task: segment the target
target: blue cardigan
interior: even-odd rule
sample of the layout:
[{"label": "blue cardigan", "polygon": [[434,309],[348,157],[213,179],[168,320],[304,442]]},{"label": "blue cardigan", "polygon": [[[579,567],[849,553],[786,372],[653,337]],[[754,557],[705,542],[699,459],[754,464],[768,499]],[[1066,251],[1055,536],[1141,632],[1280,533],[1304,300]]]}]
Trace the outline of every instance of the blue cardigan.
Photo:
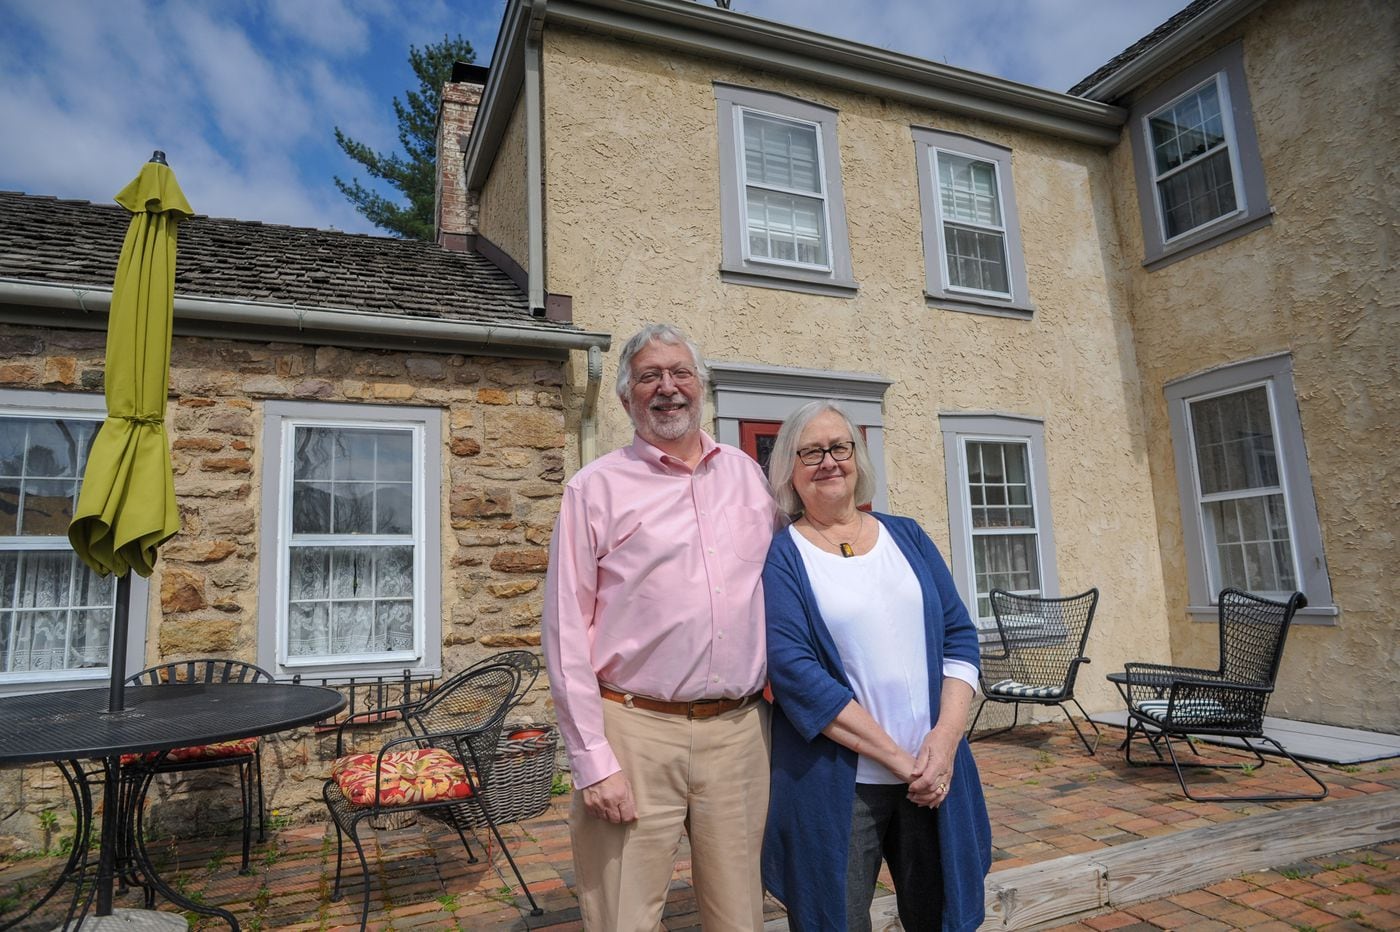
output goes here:
[{"label": "blue cardigan", "polygon": [[[769,550],[763,577],[766,604],[768,668],[778,714],[772,716],[771,799],[762,855],[763,881],[771,893],[785,905],[795,930],[844,929],[846,868],[858,755],[820,734],[854,696],[831,635],[821,617],[798,549],[785,528],[777,534]],[[984,919],[984,879],[991,862],[991,831],[977,770],[965,739],[957,747],[953,783],[937,814],[945,895],[943,930],[975,930]],[[913,519],[875,514],[909,561],[923,592],[931,716],[938,720],[944,656],[978,665],[977,631],[956,591],[951,575],[937,548]]]}]

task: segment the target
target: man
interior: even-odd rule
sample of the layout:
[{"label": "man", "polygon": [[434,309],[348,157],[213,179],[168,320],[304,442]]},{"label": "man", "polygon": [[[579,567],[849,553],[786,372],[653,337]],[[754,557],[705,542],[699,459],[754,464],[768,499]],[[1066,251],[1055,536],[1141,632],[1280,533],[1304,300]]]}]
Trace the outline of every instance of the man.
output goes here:
[{"label": "man", "polygon": [[740,450],[716,443],[699,428],[707,374],[698,350],[676,326],[646,326],[622,349],[616,390],[635,427],[634,443],[586,465],[566,486],[552,543],[543,617],[543,646],[559,723],[576,784],[570,825],[583,924],[598,932],[658,930],[682,830],[689,835],[694,885],[701,922],[706,931],[760,929],[763,903],[759,859],[768,801],[768,710],[760,695],[766,678],[761,572],[774,527],[774,507],[760,468]]}]

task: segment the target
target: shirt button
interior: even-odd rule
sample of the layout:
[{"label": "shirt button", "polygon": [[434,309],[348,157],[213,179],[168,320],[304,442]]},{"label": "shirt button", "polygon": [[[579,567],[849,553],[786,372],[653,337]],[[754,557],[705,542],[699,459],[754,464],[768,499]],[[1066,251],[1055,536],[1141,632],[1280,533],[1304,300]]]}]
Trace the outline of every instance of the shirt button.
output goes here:
[{"label": "shirt button", "polygon": [[712,682],[716,683],[720,682],[720,677],[716,675],[712,677]]},{"label": "shirt button", "polygon": [[713,555],[715,552],[714,548],[707,548],[707,553],[708,553]]},{"label": "shirt button", "polygon": [[722,588],[717,587],[714,591],[718,594],[722,594],[723,591]]}]

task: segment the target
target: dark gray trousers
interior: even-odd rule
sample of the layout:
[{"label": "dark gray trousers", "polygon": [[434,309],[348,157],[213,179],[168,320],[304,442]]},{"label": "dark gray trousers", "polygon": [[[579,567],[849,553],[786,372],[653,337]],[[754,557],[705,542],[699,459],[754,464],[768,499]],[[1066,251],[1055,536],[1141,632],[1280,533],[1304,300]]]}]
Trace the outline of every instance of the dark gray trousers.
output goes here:
[{"label": "dark gray trousers", "polygon": [[870,910],[882,858],[890,867],[900,920],[906,932],[922,932],[942,927],[943,895],[940,848],[937,833],[938,810],[916,806],[907,799],[907,785],[857,784],[852,817],[852,827],[846,879],[846,919],[849,932],[871,932]]}]

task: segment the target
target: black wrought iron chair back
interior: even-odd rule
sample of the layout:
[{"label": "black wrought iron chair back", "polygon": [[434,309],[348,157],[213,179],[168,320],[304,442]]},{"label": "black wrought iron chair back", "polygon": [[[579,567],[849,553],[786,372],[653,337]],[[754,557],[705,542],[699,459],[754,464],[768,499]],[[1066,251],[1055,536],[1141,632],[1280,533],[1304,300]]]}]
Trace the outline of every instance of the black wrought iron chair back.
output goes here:
[{"label": "black wrought iron chair back", "polygon": [[[968,732],[969,741],[987,701],[1013,705],[1012,725],[976,737],[984,738],[1005,733],[1017,725],[1021,703],[1056,706],[1065,714],[1088,752],[1094,754],[1100,732],[1073,695],[1079,666],[1090,662],[1084,651],[1100,594],[1097,587],[1078,595],[1056,598],[1025,596],[994,588],[989,594],[995,622],[995,637],[981,646],[980,679],[983,698]],[[1097,734],[1092,746],[1064,704],[1072,702]]]},{"label": "black wrought iron chair back", "polygon": [[[258,840],[265,841],[265,802],[261,760],[261,739],[251,738],[241,741],[203,747],[175,749],[152,764],[155,774],[182,772],[221,767],[236,767],[238,772],[242,807],[242,853],[241,870],[246,873],[249,868],[254,787],[256,787]],[[136,686],[158,686],[170,684],[227,683],[273,683],[272,674],[254,664],[225,658],[201,658],[163,663],[150,667],[128,677],[126,684]],[[135,761],[132,767],[145,765]]]},{"label": "black wrought iron chair back", "polygon": [[[1264,731],[1264,719],[1275,685],[1289,628],[1298,609],[1307,605],[1304,593],[1296,592],[1282,602],[1229,587],[1219,594],[1219,667],[1210,669],[1143,663],[1126,663],[1124,691],[1129,703],[1125,751],[1129,764],[1172,765],[1185,796],[1195,801],[1269,801],[1324,798],[1329,791],[1317,776]],[[1181,762],[1172,741],[1183,738],[1195,752],[1194,735],[1222,736],[1237,739],[1263,766],[1267,761],[1251,741],[1266,741],[1311,779],[1320,793],[1203,796],[1191,793],[1182,767],[1239,768],[1239,762]],[[1137,761],[1131,756],[1135,739],[1147,739],[1155,754],[1155,760]]]},{"label": "black wrought iron chair back", "polygon": [[477,859],[464,831],[470,824],[456,814],[468,800],[479,801],[486,822],[530,903],[532,915],[542,915],[491,815],[491,793],[495,755],[505,716],[520,694],[521,670],[509,664],[485,664],[471,668],[445,682],[422,701],[403,708],[403,722],[410,734],[386,741],[376,753],[339,757],[322,792],[337,832],[337,864],[332,900],[340,899],[344,836],[349,835],[359,857],[364,887],[360,929],[366,927],[369,907],[369,870],[358,828],[366,818],[416,810],[450,824],[456,830],[473,864]]}]

